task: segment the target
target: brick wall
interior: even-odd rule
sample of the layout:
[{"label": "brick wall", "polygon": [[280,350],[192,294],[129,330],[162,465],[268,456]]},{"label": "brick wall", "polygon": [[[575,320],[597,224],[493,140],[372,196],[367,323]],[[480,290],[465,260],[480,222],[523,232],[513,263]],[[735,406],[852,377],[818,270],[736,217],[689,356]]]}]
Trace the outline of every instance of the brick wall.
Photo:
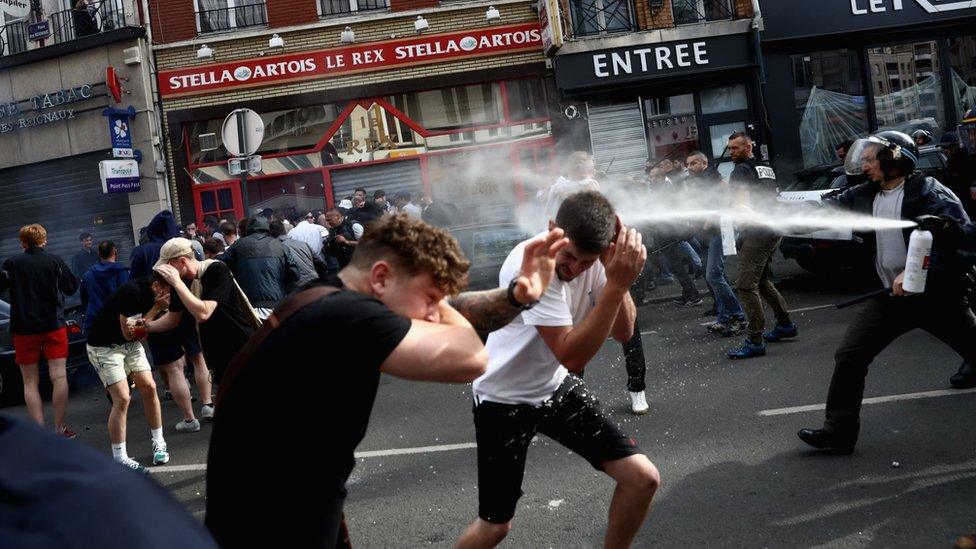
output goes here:
[{"label": "brick wall", "polygon": [[662,28],[666,28],[674,26],[671,0],[635,0],[635,9],[637,17],[637,25],[639,30],[649,30]]},{"label": "brick wall", "polygon": [[168,43],[191,39],[197,36],[196,18],[193,0],[148,0],[154,42],[159,43]]},{"label": "brick wall", "polygon": [[753,15],[752,0],[734,0],[734,5],[733,7],[736,18],[751,18]]},{"label": "brick wall", "polygon": [[439,0],[390,0],[390,10],[396,12],[401,11],[436,7],[440,4]]},{"label": "brick wall", "polygon": [[274,0],[267,3],[268,26],[273,29],[280,27],[318,22],[318,16],[316,0]]}]

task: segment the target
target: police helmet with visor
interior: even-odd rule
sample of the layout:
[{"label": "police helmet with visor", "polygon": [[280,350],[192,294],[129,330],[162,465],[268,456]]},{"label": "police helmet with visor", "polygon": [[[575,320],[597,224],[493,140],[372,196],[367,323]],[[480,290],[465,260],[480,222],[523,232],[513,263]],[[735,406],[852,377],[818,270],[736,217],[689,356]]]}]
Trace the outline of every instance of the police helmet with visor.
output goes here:
[{"label": "police helmet with visor", "polygon": [[851,146],[845,160],[845,174],[852,176],[865,174],[865,162],[875,160],[880,161],[880,167],[886,178],[895,171],[901,176],[906,176],[914,172],[918,164],[919,152],[914,140],[905,133],[894,131],[884,131],[865,138],[856,140]]}]

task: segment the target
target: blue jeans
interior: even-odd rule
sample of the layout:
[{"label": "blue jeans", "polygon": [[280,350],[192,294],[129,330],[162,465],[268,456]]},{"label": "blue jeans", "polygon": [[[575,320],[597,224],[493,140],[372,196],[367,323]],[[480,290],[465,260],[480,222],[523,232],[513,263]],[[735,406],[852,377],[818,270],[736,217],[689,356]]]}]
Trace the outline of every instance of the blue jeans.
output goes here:
[{"label": "blue jeans", "polygon": [[709,241],[707,258],[706,275],[706,282],[712,290],[715,300],[716,308],[718,315],[718,322],[726,323],[735,318],[743,318],[745,314],[725,274],[722,242],[721,235],[714,235]]}]

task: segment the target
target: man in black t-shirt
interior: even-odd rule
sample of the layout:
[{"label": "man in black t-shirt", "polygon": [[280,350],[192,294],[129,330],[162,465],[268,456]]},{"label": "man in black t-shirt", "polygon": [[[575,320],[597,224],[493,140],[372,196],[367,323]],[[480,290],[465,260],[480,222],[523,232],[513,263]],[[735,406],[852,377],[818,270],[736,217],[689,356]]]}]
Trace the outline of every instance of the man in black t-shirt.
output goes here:
[{"label": "man in black t-shirt", "polygon": [[[337,289],[293,313],[265,338],[247,362],[228,372],[221,392],[208,457],[206,525],[222,547],[271,544],[285,538],[294,546],[335,547],[338,541],[346,481],[354,466],[354,450],[365,435],[381,372],[412,380],[466,383],[483,373],[488,359],[484,347],[468,318],[480,329],[492,330],[512,319],[541,296],[552,275],[555,254],[563,243],[561,230],[529,246],[520,275],[507,288],[457,295],[450,305],[444,297],[456,293],[464,283],[469,265],[456,241],[447,233],[401,213],[379,219],[361,240],[349,265],[342,272],[319,283]],[[286,395],[292,410],[288,421],[276,423],[273,432],[254,429],[268,421],[267,395]],[[312,435],[322,444],[314,450],[314,467],[296,466],[296,456],[288,447]],[[260,469],[241,471],[241,444],[247,444],[247,463],[260,463]],[[325,348],[335,351],[329,360],[317,359]],[[298,369],[283,371],[284,365],[299,365]],[[356,349],[343,356],[341,349]]]},{"label": "man in black t-shirt", "polygon": [[136,471],[146,472],[146,468],[128,456],[126,446],[126,421],[131,392],[126,378],[131,377],[142,398],[145,413],[151,432],[153,448],[153,465],[168,463],[169,455],[162,431],[162,421],[160,405],[146,353],[140,341],[146,335],[144,318],[152,318],[168,306],[170,287],[158,274],[150,278],[137,278],[124,283],[107,299],[93,321],[87,340],[87,355],[112,399],[112,407],[108,422],[109,436],[114,460]]},{"label": "man in black t-shirt", "polygon": [[[732,359],[746,359],[765,355],[765,342],[775,342],[798,335],[796,325],[792,322],[785,300],[769,279],[771,260],[782,239],[779,235],[765,228],[748,227],[742,230],[742,243],[739,252],[739,272],[736,281],[736,293],[747,318],[747,337],[741,346],[728,352],[727,356]],[[776,200],[776,182],[774,170],[770,167],[762,164],[753,155],[753,142],[750,136],[741,132],[732,135],[729,140],[729,152],[736,164],[729,178],[729,183],[739,205],[747,208],[766,205]],[[762,298],[773,308],[777,324],[773,329],[764,333],[765,321]]]},{"label": "man in black t-shirt", "polygon": [[258,323],[249,303],[238,286],[229,268],[221,262],[212,260],[201,262],[195,259],[190,242],[183,238],[175,238],[166,242],[160,251],[160,258],[154,268],[172,287],[171,300],[168,313],[158,320],[146,324],[150,333],[166,332],[179,325],[184,312],[193,316],[198,323],[202,350],[207,364],[213,372],[213,384],[219,384],[229,362],[248,340]]}]

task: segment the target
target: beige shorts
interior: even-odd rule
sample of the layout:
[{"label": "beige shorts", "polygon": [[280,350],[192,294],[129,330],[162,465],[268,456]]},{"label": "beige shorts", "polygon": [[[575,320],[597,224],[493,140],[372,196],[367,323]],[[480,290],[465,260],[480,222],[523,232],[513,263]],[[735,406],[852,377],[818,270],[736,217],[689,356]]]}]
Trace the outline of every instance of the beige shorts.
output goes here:
[{"label": "beige shorts", "polygon": [[124,381],[130,374],[143,371],[150,371],[150,366],[144,348],[139,342],[134,341],[119,345],[114,345],[107,347],[94,347],[87,344],[87,352],[89,360],[95,369],[105,387]]}]

